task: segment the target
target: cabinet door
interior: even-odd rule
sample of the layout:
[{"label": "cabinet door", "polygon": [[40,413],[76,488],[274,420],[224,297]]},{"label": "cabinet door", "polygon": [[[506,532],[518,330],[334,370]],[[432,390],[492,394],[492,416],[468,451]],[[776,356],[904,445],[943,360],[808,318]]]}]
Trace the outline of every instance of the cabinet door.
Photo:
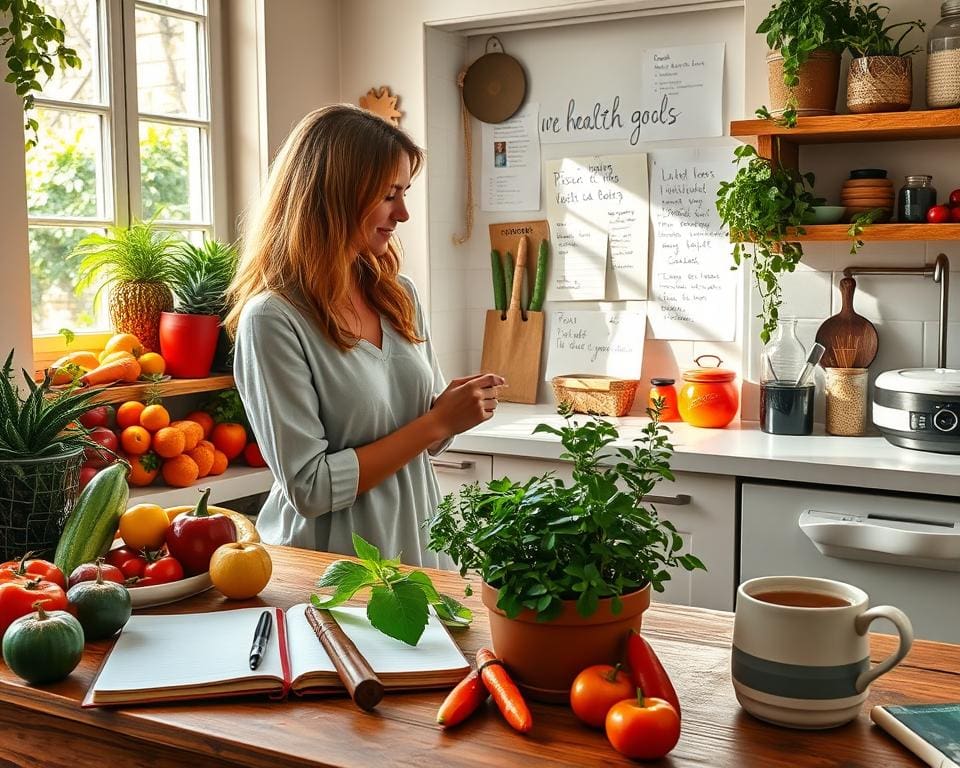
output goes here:
[{"label": "cabinet door", "polygon": [[430,461],[436,473],[440,490],[441,496],[458,491],[463,485],[475,482],[484,483],[492,479],[492,456],[483,454],[476,454],[461,452],[447,451],[437,457],[431,457]]},{"label": "cabinet door", "polygon": [[[680,568],[670,569],[671,579],[664,584],[664,592],[652,594],[656,601],[732,611],[735,588],[735,539],[736,483],[732,476],[677,472],[674,484],[664,481],[658,484],[655,495],[648,497],[660,517],[673,523],[685,544],[684,551],[693,553],[703,561],[708,570],[688,572]],[[498,456],[493,456],[493,477],[498,478],[505,476],[521,482],[530,477],[552,471],[567,482],[571,475],[570,464],[566,462]]]}]

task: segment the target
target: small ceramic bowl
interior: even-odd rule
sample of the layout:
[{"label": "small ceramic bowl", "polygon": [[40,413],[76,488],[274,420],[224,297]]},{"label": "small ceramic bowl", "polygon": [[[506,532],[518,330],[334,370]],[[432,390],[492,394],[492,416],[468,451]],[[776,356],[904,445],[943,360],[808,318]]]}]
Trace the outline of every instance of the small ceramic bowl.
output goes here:
[{"label": "small ceramic bowl", "polygon": [[840,222],[843,217],[846,210],[846,206],[826,205],[812,207],[810,213],[807,214],[806,223],[813,224],[832,224]]}]

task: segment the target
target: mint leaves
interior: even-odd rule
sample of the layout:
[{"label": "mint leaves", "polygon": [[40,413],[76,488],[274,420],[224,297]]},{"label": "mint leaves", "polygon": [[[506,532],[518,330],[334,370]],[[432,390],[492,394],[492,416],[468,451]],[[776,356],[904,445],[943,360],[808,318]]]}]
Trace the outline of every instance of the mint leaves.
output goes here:
[{"label": "mint leaves", "polygon": [[333,589],[332,595],[311,595],[311,602],[317,609],[328,609],[346,602],[362,589],[371,587],[371,595],[367,607],[367,616],[373,626],[385,634],[413,646],[417,644],[427,624],[431,604],[442,622],[448,626],[465,627],[472,621],[472,612],[452,597],[439,593],[428,576],[421,571],[401,572],[399,558],[383,559],[378,548],[354,533],[352,538],[355,551],[361,562],[337,560],[328,567],[315,585],[321,589]]}]

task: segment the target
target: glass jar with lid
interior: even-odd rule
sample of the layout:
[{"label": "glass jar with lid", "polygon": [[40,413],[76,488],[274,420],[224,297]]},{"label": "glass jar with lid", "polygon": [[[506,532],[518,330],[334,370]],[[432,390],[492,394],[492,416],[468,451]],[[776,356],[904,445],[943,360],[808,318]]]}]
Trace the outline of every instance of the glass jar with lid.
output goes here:
[{"label": "glass jar with lid", "polygon": [[960,106],[960,0],[947,0],[941,4],[941,18],[928,34],[927,50],[928,54],[926,71],[927,85],[927,104],[929,108],[948,108]]},{"label": "glass jar with lid", "polygon": [[922,223],[926,221],[926,213],[937,204],[937,191],[932,185],[932,176],[926,175],[911,175],[905,177],[905,183],[898,193],[897,218],[899,222]]}]

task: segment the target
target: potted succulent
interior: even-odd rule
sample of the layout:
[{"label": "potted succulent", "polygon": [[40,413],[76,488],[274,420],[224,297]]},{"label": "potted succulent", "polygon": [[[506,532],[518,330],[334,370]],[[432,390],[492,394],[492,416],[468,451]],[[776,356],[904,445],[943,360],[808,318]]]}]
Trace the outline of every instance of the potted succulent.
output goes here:
[{"label": "potted succulent", "polygon": [[225,294],[236,270],[237,252],[235,246],[208,239],[201,248],[185,241],[175,249],[171,261],[169,284],[176,298],[176,310],[162,312],[160,324],[160,337],[161,353],[167,364],[167,373],[176,378],[202,378],[209,375],[221,333],[221,322],[225,309]]},{"label": "potted succulent", "polygon": [[111,285],[108,307],[112,325],[116,333],[131,333],[141,341],[146,351],[159,351],[159,326],[161,312],[173,309],[173,296],[168,285],[171,275],[171,254],[178,237],[174,233],[157,231],[152,220],[136,223],[128,227],[110,227],[106,235],[95,233],[83,238],[72,251],[71,258],[79,258],[77,293],[95,284],[99,285],[95,298],[98,302],[104,286]]},{"label": "potted succulent", "polygon": [[619,435],[615,425],[596,416],[576,421],[568,407],[560,406],[564,426],[538,425],[533,432],[559,436],[564,450],[560,458],[572,462],[572,483],[566,484],[552,472],[520,482],[505,478],[482,485],[474,484],[444,498],[430,524],[430,549],[450,555],[463,575],[473,571],[482,578],[482,599],[489,612],[491,633],[496,652],[510,668],[518,684],[531,697],[548,701],[567,701],[574,676],[590,664],[611,663],[620,657],[629,629],[640,629],[642,613],[649,605],[651,590],[662,591],[662,583],[670,578],[667,568],[705,568],[693,554],[682,554],[683,542],[671,522],[659,518],[655,509],[643,501],[660,479],[673,479],[669,466],[672,449],[658,411],[649,411],[652,419],[631,447],[613,447]]},{"label": "potted succulent", "polygon": [[[857,0],[852,12],[853,23],[846,37],[846,43],[852,56],[847,75],[847,107],[851,113],[867,113],[908,110],[912,102],[912,55],[921,49],[917,44],[909,50],[900,50],[905,38],[914,29],[924,30],[923,20],[907,21],[886,25],[889,7],[875,2],[867,3]],[[902,28],[900,35],[895,40],[891,33]]]},{"label": "potted succulent", "polygon": [[52,389],[52,371],[47,371],[42,383],[36,383],[25,370],[26,395],[19,389],[14,381],[12,350],[0,372],[0,558],[6,560],[20,557],[29,551],[54,553],[63,525],[78,496],[80,471],[84,458],[84,449],[98,447],[88,436],[88,430],[79,425],[79,419],[89,408],[98,390]]},{"label": "potted succulent", "polygon": [[835,114],[840,70],[840,57],[846,45],[845,40],[851,23],[850,0],[779,0],[757,28],[757,33],[765,35],[770,51],[768,55],[768,84],[772,114],[778,115],[791,106],[799,116]]}]

